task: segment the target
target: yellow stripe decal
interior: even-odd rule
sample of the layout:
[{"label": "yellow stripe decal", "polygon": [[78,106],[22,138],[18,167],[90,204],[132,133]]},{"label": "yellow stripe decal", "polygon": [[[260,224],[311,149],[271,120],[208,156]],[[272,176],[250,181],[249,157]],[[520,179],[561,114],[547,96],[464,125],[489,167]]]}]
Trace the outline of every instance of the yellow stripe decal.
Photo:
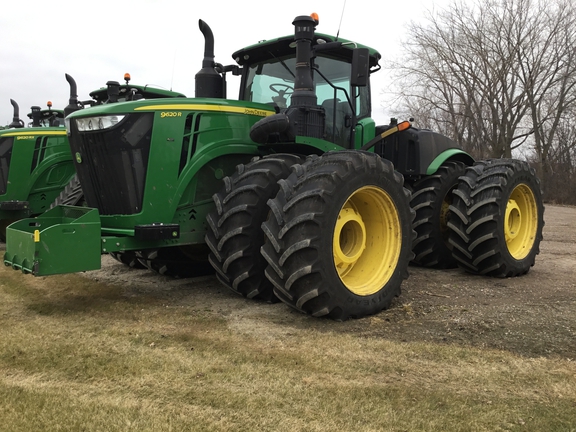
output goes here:
[{"label": "yellow stripe decal", "polygon": [[222,105],[198,104],[167,104],[165,105],[153,105],[138,107],[134,109],[137,111],[152,110],[156,111],[161,110],[172,110],[181,111],[185,110],[196,111],[215,111],[229,113],[234,113],[264,117],[266,117],[275,114],[275,111],[271,111],[251,108]]},{"label": "yellow stripe decal", "polygon": [[394,133],[398,132],[398,127],[396,126],[385,131],[380,135],[382,139],[386,138],[388,136],[393,134]]},{"label": "yellow stripe decal", "polygon": [[4,133],[0,133],[0,136],[28,136],[49,135],[54,135],[59,136],[57,135],[65,136],[66,134],[66,130],[60,131],[34,131],[32,132],[24,130],[23,131],[13,132]]}]

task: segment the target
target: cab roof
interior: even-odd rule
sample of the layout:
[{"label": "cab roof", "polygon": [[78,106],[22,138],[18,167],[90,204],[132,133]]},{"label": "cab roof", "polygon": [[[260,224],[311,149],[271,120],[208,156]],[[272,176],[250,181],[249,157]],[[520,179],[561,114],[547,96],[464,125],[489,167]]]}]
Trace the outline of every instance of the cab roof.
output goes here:
[{"label": "cab roof", "polygon": [[[133,90],[144,99],[168,98],[175,97],[185,97],[185,95],[181,93],[149,86],[144,86],[129,84],[121,84],[119,87],[119,98],[125,97],[125,96],[129,91]],[[99,104],[106,102],[108,98],[108,92],[107,87],[100,87],[102,88],[92,91],[89,95]]]},{"label": "cab roof", "polygon": [[[232,54],[233,59],[241,66],[248,64],[257,63],[274,58],[279,58],[295,55],[294,34],[274,39],[262,41],[239,50]],[[320,43],[325,43],[338,41],[344,44],[341,48],[324,52],[331,57],[335,57],[350,62],[352,59],[352,53],[354,48],[368,48],[369,52],[369,64],[371,68],[377,66],[381,57],[380,53],[372,48],[356,43],[352,41],[320,33],[316,33],[312,42],[312,47]]]}]

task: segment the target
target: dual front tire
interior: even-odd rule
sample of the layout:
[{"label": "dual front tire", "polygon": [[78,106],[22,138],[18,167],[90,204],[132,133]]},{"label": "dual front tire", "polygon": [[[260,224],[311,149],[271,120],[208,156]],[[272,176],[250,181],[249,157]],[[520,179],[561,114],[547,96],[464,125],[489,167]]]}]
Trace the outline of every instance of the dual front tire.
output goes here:
[{"label": "dual front tire", "polygon": [[423,176],[419,179],[408,183],[408,188],[412,191],[411,205],[415,212],[413,227],[416,232],[416,238],[413,244],[414,259],[413,263],[420,266],[441,269],[455,268],[458,264],[452,253],[453,248],[449,241],[449,229],[448,224],[452,216],[449,209],[453,201],[453,192],[458,187],[459,179],[465,172],[466,166],[463,162],[455,161],[445,161],[434,174]]},{"label": "dual front tire", "polygon": [[[391,163],[372,153],[353,151],[340,151],[310,157],[301,165],[294,160],[290,172],[277,170],[275,186],[252,201],[248,196],[239,200],[239,178],[246,177],[260,165],[269,165],[265,158],[252,162],[226,181],[226,190],[214,197],[217,211],[207,219],[211,228],[205,240],[212,250],[210,258],[220,280],[227,286],[245,297],[278,298],[299,311],[316,316],[327,316],[339,320],[372,314],[388,307],[395,296],[399,295],[402,280],[407,277],[407,266],[411,258],[412,226],[413,213],[409,205],[409,192],[403,188],[403,177],[395,171]],[[250,206],[247,201],[251,202],[251,224],[247,213],[243,222],[232,222],[232,214],[239,221]],[[244,191],[252,191],[258,188],[244,184]],[[263,201],[267,206],[256,211]]]},{"label": "dual front tire", "polygon": [[224,188],[213,196],[215,204],[215,210],[207,215],[208,230],[205,240],[210,250],[209,260],[216,272],[217,277],[223,285],[246,298],[254,298],[272,302],[277,301],[272,285],[263,273],[267,264],[259,251],[264,242],[264,234],[260,226],[267,218],[270,212],[267,201],[275,196],[279,189],[278,181],[290,175],[292,166],[302,163],[304,158],[290,154],[275,154],[260,158],[256,157],[246,165],[239,165],[232,175],[224,179]]}]

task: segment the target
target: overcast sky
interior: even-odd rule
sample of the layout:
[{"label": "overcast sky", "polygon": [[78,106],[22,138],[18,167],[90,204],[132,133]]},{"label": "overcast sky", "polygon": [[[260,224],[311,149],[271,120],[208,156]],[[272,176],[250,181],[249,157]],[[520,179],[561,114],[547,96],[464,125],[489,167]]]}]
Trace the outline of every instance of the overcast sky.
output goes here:
[{"label": "overcast sky", "polygon": [[[68,103],[69,88],[63,74],[68,73],[77,81],[79,99],[86,100],[90,91],[103,86],[110,80],[122,81],[125,71],[131,74],[133,84],[148,84],[181,92],[190,97],[194,97],[194,76],[201,67],[204,39],[198,28],[198,20],[202,19],[211,27],[215,38],[215,61],[226,65],[234,63],[231,54],[236,50],[260,41],[294,33],[292,23],[296,16],[318,12],[320,21],[316,31],[335,35],[340,27],[340,36],[375,48],[387,59],[396,55],[408,21],[420,19],[420,10],[441,7],[450,0],[375,1],[371,0],[294,0],[279,2],[271,0],[161,0],[102,0],[98,1],[64,0],[53,2],[33,0],[11,0],[3,3],[0,12],[0,125],[12,122],[11,97],[19,104],[21,118],[28,122],[26,115],[33,104],[44,108],[49,99],[55,108],[63,109]],[[388,114],[382,106],[380,93],[389,86],[389,78],[382,71],[373,75],[373,116],[380,123],[386,122]],[[237,99],[238,78],[228,74],[228,98]]]}]

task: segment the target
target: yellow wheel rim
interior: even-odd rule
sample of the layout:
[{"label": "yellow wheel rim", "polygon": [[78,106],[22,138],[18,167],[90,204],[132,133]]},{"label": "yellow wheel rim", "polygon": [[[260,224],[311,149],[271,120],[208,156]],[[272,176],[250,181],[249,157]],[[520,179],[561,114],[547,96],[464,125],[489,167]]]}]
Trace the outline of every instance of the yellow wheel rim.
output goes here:
[{"label": "yellow wheel rim", "polygon": [[350,291],[357,295],[364,296],[373,294],[380,290],[391,278],[397,266],[401,250],[402,238],[401,226],[397,209],[392,199],[384,190],[374,186],[366,186],[355,191],[348,199],[340,210],[335,226],[333,241],[333,254],[335,267],[342,282]]},{"label": "yellow wheel rim", "polygon": [[506,206],[504,225],[504,234],[508,251],[514,259],[520,260],[526,257],[530,252],[535,241],[537,232],[538,222],[538,212],[536,200],[532,191],[526,184],[519,184],[512,192]]}]

